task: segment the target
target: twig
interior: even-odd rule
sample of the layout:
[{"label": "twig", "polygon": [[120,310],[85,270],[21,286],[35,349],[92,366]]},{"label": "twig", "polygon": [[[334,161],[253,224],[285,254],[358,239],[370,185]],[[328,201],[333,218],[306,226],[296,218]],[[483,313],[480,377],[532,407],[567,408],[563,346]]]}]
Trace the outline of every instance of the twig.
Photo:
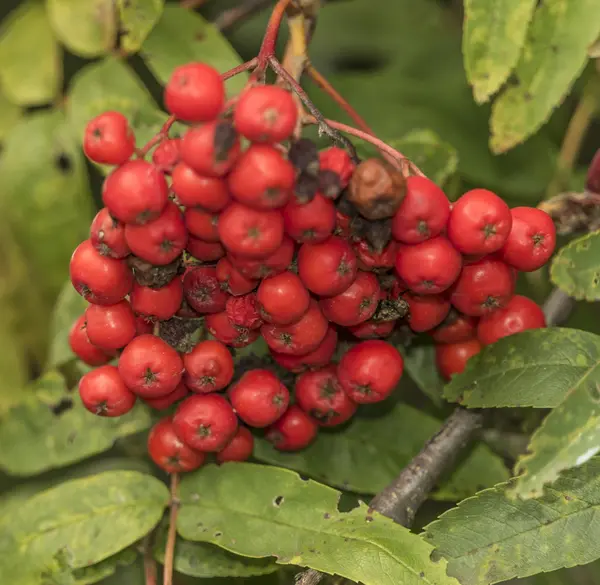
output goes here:
[{"label": "twig", "polygon": [[[483,422],[483,412],[476,410],[469,410],[458,406],[445,422],[441,429],[428,441],[422,449],[391,483],[374,497],[370,504],[371,508],[404,526],[410,527],[418,509],[425,500],[442,475],[450,468],[460,453]],[[564,322],[573,306],[573,300],[556,288],[544,304],[544,311],[548,325],[556,325]],[[325,575],[310,568],[296,576],[296,585],[317,585]]]},{"label": "twig", "polygon": [[331,121],[325,119],[306,93],[289,73],[274,56],[268,57],[268,63],[276,74],[286,81],[290,86],[293,92],[296,93],[312,116],[309,116],[310,123],[317,124],[320,132],[347,149],[350,154],[354,159],[358,159],[355,147],[349,139],[339,132]]},{"label": "twig", "polygon": [[178,496],[179,477],[177,473],[172,473],[170,487],[170,504],[169,525],[166,545],[164,562],[163,585],[172,585],[173,579],[173,575],[174,555],[176,539],[176,529],[177,519],[180,502]]},{"label": "twig", "polygon": [[561,147],[554,176],[548,186],[546,193],[546,199],[550,198],[558,194],[564,186],[565,179],[570,174],[578,156],[585,135],[593,119],[598,106],[598,99],[593,88],[589,84],[584,91],[583,95],[577,105],[568,125]]},{"label": "twig", "polygon": [[144,581],[145,585],[157,585],[157,570],[156,563],[153,556],[153,546],[154,532],[152,532],[144,539],[143,546],[143,562],[145,579]]},{"label": "twig", "polygon": [[265,8],[274,1],[272,0],[243,0],[239,5],[225,11],[215,19],[214,24],[220,31],[224,31],[230,28]]},{"label": "twig", "polygon": [[258,55],[258,64],[254,74],[258,77],[263,76],[269,64],[269,59],[275,55],[276,43],[281,25],[282,20],[285,13],[292,0],[278,0],[271,14],[261,46]]},{"label": "twig", "polygon": [[240,65],[235,67],[228,71],[222,74],[221,76],[223,80],[227,80],[237,75],[242,72],[250,70],[256,67],[258,63],[258,58],[256,57]]},{"label": "twig", "polygon": [[180,6],[184,8],[192,10],[193,9],[198,8],[207,2],[207,0],[181,0],[180,2]]}]

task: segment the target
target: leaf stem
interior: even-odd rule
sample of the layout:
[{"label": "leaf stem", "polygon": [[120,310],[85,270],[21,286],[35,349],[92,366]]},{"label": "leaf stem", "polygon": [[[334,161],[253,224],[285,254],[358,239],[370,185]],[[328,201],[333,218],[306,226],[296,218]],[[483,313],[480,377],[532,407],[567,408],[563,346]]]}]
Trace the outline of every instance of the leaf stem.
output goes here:
[{"label": "leaf stem", "polygon": [[165,553],[163,579],[163,585],[172,585],[173,581],[173,575],[174,555],[176,539],[176,528],[178,512],[180,504],[178,496],[179,477],[177,473],[172,473],[170,484],[170,504],[169,525]]}]

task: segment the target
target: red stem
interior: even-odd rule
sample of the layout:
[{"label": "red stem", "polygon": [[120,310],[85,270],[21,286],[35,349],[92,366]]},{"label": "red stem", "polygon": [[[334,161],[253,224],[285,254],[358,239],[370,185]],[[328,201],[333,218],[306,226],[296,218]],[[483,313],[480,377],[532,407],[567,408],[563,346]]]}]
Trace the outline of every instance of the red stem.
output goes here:
[{"label": "red stem", "polygon": [[269,58],[275,55],[276,43],[284,14],[291,0],[279,0],[273,10],[271,14],[261,46],[258,55],[258,64],[255,73],[257,75],[262,75],[266,70]]}]

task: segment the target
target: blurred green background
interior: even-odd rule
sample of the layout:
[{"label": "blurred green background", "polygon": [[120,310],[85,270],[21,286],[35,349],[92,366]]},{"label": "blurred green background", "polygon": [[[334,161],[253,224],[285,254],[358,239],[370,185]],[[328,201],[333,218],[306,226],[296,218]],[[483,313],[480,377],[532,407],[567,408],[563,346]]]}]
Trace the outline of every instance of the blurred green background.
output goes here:
[{"label": "blurred green background", "polygon": [[[74,247],[88,235],[89,223],[100,203],[102,171],[87,162],[81,152],[81,134],[87,118],[108,108],[122,109],[132,117],[141,143],[161,126],[162,85],[174,65],[193,59],[205,59],[223,70],[236,65],[238,58],[218,33],[171,1],[158,26],[142,44],[144,10],[151,11],[153,2],[135,2],[143,11],[130,13],[129,28],[117,28],[113,0],[2,0],[0,10],[0,414],[15,402],[30,381],[61,360],[67,323],[60,319],[84,308],[67,283],[69,258]],[[548,122],[523,144],[499,156],[490,151],[490,105],[476,105],[465,74],[461,49],[463,13],[460,0],[338,0],[324,4],[310,50],[313,63],[363,116],[381,138],[394,143],[443,186],[452,199],[474,185],[494,190],[512,205],[538,205],[556,173],[557,156],[570,119],[583,93],[598,75],[591,62]],[[256,55],[268,15],[267,10],[223,32],[243,61]],[[600,121],[591,122],[571,173],[561,177],[560,189],[582,191],[586,168],[600,142]],[[595,565],[526,580],[532,584],[600,583]],[[568,325],[600,333],[600,311],[597,304],[578,303]],[[520,289],[541,302],[551,289],[545,272],[520,280]],[[304,85],[327,117],[349,122],[333,103],[308,81]],[[209,0],[195,12],[209,22],[238,2],[231,0]],[[104,583],[139,583],[139,568],[133,565]],[[280,576],[246,581],[276,584]],[[127,54],[112,52],[116,39]],[[62,345],[55,345],[55,332],[63,331]],[[228,86],[231,92],[240,87],[239,79]],[[54,311],[60,291],[62,310]]]}]

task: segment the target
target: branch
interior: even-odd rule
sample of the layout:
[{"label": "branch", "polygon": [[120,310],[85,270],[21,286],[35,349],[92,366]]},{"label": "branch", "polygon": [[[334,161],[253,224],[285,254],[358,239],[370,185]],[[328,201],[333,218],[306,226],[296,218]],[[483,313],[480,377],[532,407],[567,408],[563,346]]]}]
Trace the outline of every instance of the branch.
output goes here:
[{"label": "branch", "polygon": [[244,20],[251,17],[256,13],[267,7],[274,0],[243,0],[239,5],[225,11],[216,18],[214,22],[215,27],[223,32]]},{"label": "branch", "polygon": [[170,487],[170,506],[169,525],[165,553],[163,579],[163,585],[172,585],[173,581],[174,549],[175,551],[177,518],[180,502],[178,496],[179,477],[177,473],[172,473]]}]

